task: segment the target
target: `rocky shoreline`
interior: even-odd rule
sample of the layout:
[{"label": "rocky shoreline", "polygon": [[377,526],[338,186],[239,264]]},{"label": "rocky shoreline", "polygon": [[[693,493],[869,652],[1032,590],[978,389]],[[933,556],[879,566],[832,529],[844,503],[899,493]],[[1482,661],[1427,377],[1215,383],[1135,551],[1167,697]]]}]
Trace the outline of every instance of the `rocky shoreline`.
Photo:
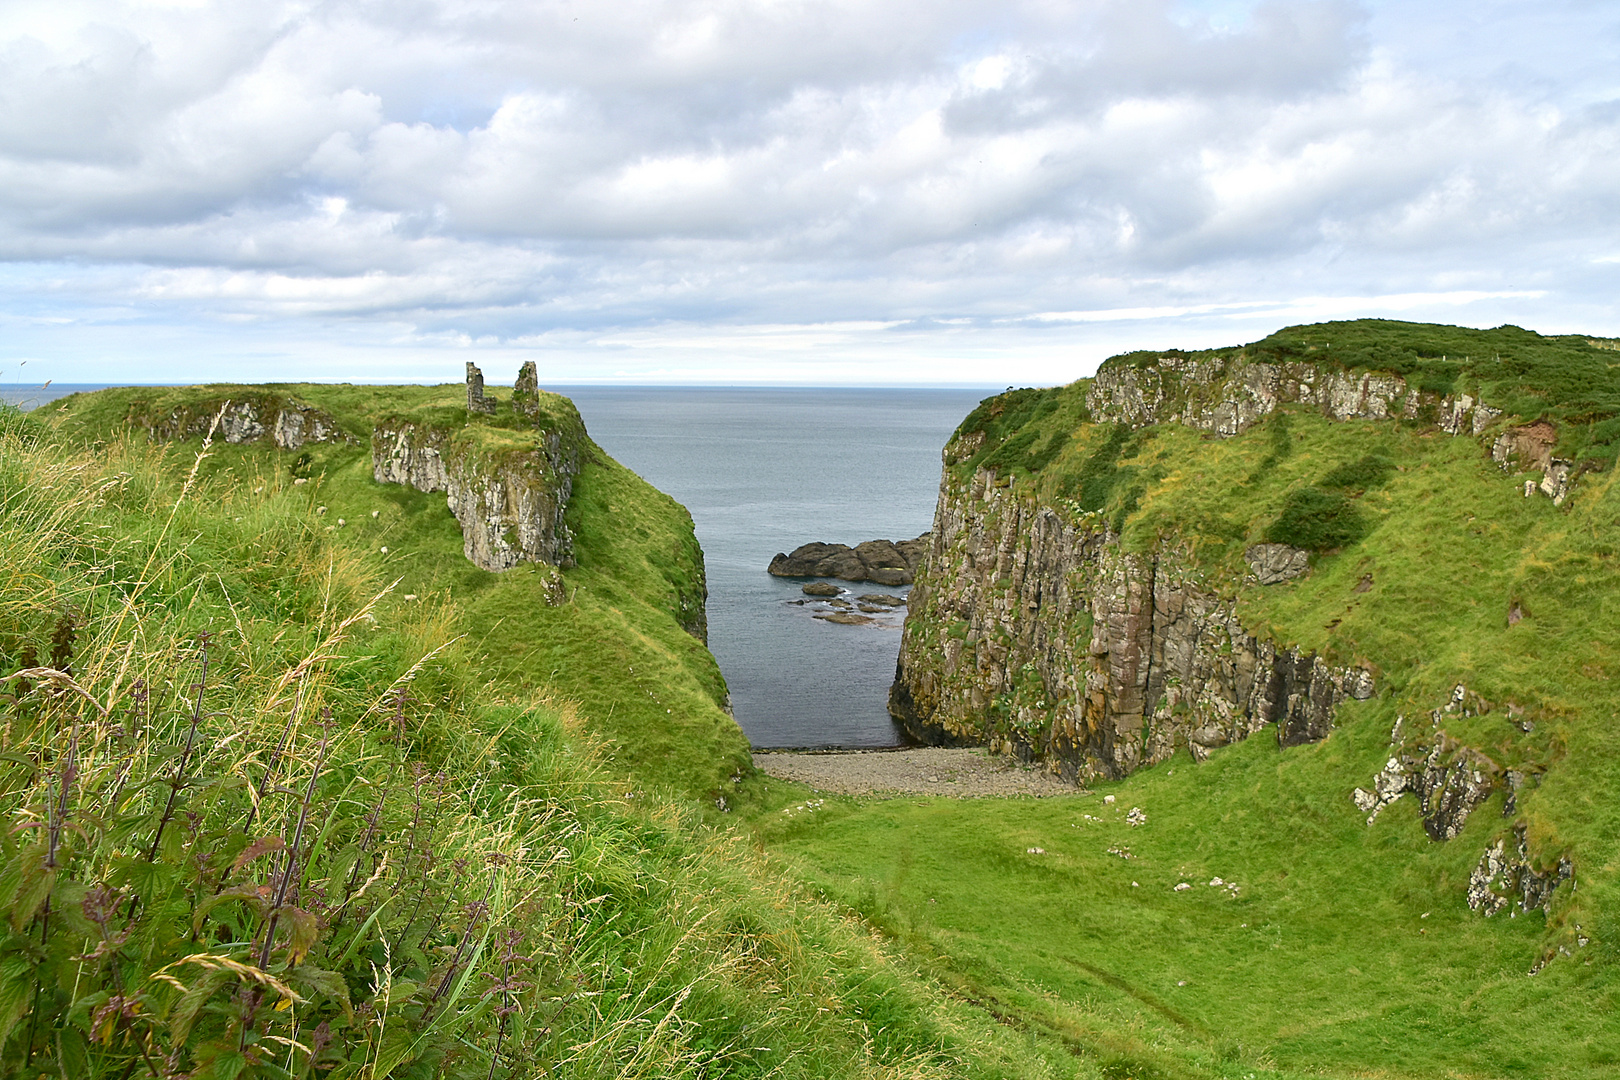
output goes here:
[{"label": "rocky shoreline", "polygon": [[811,751],[754,751],[753,764],[773,777],[805,783],[817,791],[843,795],[940,795],[958,798],[981,797],[1051,797],[1089,794],[1045,770],[1025,766],[1008,758],[989,754],[983,749],[925,747],[888,749]]}]

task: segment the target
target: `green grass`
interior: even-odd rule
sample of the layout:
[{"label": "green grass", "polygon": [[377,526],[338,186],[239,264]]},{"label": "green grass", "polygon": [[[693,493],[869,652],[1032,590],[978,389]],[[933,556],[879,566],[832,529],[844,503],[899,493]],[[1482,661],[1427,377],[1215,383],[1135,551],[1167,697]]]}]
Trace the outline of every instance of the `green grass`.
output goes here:
[{"label": "green grass", "polygon": [[[524,565],[499,574],[481,570],[463,558],[461,532],[441,495],[372,480],[370,438],[373,420],[396,418],[429,425],[454,425],[455,444],[484,455],[533,447],[531,429],[508,410],[469,423],[461,387],[289,386],[111,390],[64,399],[52,411],[62,436],[91,440],[147,425],[184,409],[208,417],[225,398],[290,397],[327,411],[358,443],[306,444],[297,454],[260,444],[215,445],[201,475],[245,502],[290,496],[301,504],[311,526],[400,584],[387,606],[403,613],[444,602],[455,603],[468,647],[485,677],[513,690],[539,690],[580,704],[586,732],[625,773],[646,785],[712,801],[731,794],[738,778],[751,772],[745,738],[724,709],[728,694],[714,658],[682,627],[700,624],[705,593],[701,556],[687,511],[588,443],[569,510],[577,566],[563,572],[564,605],[547,604],[550,567]],[[542,404],[559,423],[579,423],[571,402],[542,393]],[[195,437],[169,451],[180,462],[201,443]]]},{"label": "green grass", "polygon": [[[187,1074],[199,1080],[456,1076],[913,1078],[1087,1075],[1062,1051],[986,1021],[838,911],[808,896],[745,844],[702,823],[690,802],[665,800],[591,752],[592,705],[562,697],[562,670],[528,682],[503,671],[479,627],[535,613],[497,611],[489,598],[531,586],[467,570],[443,504],[399,489],[367,488],[349,448],[321,448],[311,483],[292,485],[283,457],[217,445],[201,463],[189,447],[112,436],[82,449],[36,418],[4,417],[0,465],[0,810],[11,824],[0,839],[0,1074],[94,1079]],[[667,664],[677,693],[708,702],[719,683],[692,670],[673,608],[692,552],[649,541],[681,541],[682,512],[609,463],[597,462],[578,509],[582,551],[574,618],[599,644],[624,631],[623,656]],[[616,541],[632,519],[649,537]]]},{"label": "green grass", "polygon": [[[1428,842],[1409,798],[1397,803],[1369,829],[1349,801],[1349,787],[1381,766],[1393,710],[1386,701],[1358,707],[1326,743],[1280,752],[1264,737],[1219,752],[1202,767],[1185,756],[1084,796],[1039,800],[829,799],[816,811],[763,814],[757,827],[769,849],[794,860],[807,879],[877,923],[962,985],[1127,1076],[1605,1076],[1620,1059],[1620,1028],[1611,1011],[1620,986],[1605,950],[1589,947],[1529,978],[1548,929],[1543,916],[1483,919],[1461,904],[1461,886],[1499,819],[1500,799],[1479,810],[1462,836],[1446,845]],[[1123,819],[1132,806],[1146,810],[1147,824],[1132,828]],[[1207,884],[1217,877],[1238,884],[1237,895]]]},{"label": "green grass", "polygon": [[[1226,597],[1249,632],[1375,672],[1378,698],[1345,706],[1325,743],[1282,751],[1264,734],[1195,764],[1187,754],[1084,796],[1048,801],[830,800],[812,813],[773,806],[753,819],[762,840],[832,896],[867,915],[971,995],[1063,1040],[1116,1076],[1609,1076],[1620,1061],[1615,965],[1620,959],[1620,734],[1615,724],[1620,648],[1620,506],[1608,429],[1620,404],[1612,343],[1538,336],[1511,328],[1485,332],[1366,321],[1291,328],[1228,355],[1398,372],[1429,392],[1470,392],[1510,412],[1500,423],[1548,417],[1561,425],[1560,452],[1588,463],[1564,506],[1522,494],[1522,477],[1502,473],[1488,457],[1490,438],[1449,437],[1424,421],[1330,422],[1310,408],[1288,407],[1237,438],[1219,439],[1171,424],[1132,430],[1090,422],[1082,383],[988,398],[963,424],[947,448],[947,464],[962,472],[990,466],[1017,497],[1094,529],[1106,522],[1129,551],[1167,550]],[[1443,730],[1496,763],[1536,777],[1507,819],[1498,794],[1448,843],[1431,842],[1408,795],[1368,827],[1349,797],[1384,765],[1396,716],[1419,738],[1459,682],[1470,690],[1469,712],[1443,715]],[[1549,915],[1483,918],[1465,906],[1466,881],[1485,847],[1519,821],[1541,866],[1572,858],[1578,888],[1560,888]],[[1265,589],[1249,581],[1244,549],[1270,539],[1313,549],[1309,575]],[[1141,829],[1122,820],[1132,805],[1148,811]],[[1217,877],[1240,884],[1237,897],[1207,883]]]}]

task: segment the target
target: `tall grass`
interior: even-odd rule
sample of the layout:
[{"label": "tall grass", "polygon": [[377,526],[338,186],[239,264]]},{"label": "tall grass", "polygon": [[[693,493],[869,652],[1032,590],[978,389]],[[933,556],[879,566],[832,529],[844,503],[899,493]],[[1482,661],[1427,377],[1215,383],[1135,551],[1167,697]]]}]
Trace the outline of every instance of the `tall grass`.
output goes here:
[{"label": "tall grass", "polygon": [[344,548],[311,516],[304,492],[258,475],[217,473],[190,454],[114,439],[92,454],[43,442],[39,428],[18,422],[0,436],[0,783],[0,1074],[61,1077],[710,1076],[927,1076],[959,1071],[1002,1038],[888,957],[864,932],[778,881],[743,844],[703,830],[690,808],[626,796],[566,734],[574,706],[483,676],[450,601],[398,605],[380,563]]}]

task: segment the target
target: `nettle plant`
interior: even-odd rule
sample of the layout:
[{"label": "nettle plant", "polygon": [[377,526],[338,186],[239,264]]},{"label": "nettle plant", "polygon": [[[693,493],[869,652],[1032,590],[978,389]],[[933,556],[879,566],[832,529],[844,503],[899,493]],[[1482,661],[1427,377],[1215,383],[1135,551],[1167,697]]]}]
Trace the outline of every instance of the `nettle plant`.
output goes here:
[{"label": "nettle plant", "polygon": [[100,693],[71,674],[71,628],[51,663],[10,675],[0,761],[0,914],[0,1074],[32,1076],[193,1078],[524,1074],[557,1014],[578,997],[557,928],[567,917],[563,896],[540,886],[562,850],[539,839],[548,811],[488,792],[463,791],[410,757],[411,700],[403,689],[392,690],[376,723],[342,725],[314,700],[321,692],[310,665],[290,669],[275,686],[268,720],[210,708],[224,692],[207,633],[173,663],[187,675]]}]

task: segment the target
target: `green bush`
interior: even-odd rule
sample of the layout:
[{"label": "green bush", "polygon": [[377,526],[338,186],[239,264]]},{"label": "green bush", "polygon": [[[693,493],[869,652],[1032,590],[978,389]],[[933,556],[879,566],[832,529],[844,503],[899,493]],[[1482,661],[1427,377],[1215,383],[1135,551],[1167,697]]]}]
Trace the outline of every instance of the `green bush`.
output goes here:
[{"label": "green bush", "polygon": [[1320,482],[1320,486],[1325,488],[1364,491],[1379,487],[1385,484],[1395,469],[1395,463],[1385,455],[1373,452],[1353,462],[1346,462],[1329,471]]},{"label": "green bush", "polygon": [[1266,532],[1267,541],[1320,552],[1343,548],[1360,540],[1367,533],[1367,523],[1353,502],[1342,493],[1313,486],[1304,486],[1290,493],[1279,516]]}]

